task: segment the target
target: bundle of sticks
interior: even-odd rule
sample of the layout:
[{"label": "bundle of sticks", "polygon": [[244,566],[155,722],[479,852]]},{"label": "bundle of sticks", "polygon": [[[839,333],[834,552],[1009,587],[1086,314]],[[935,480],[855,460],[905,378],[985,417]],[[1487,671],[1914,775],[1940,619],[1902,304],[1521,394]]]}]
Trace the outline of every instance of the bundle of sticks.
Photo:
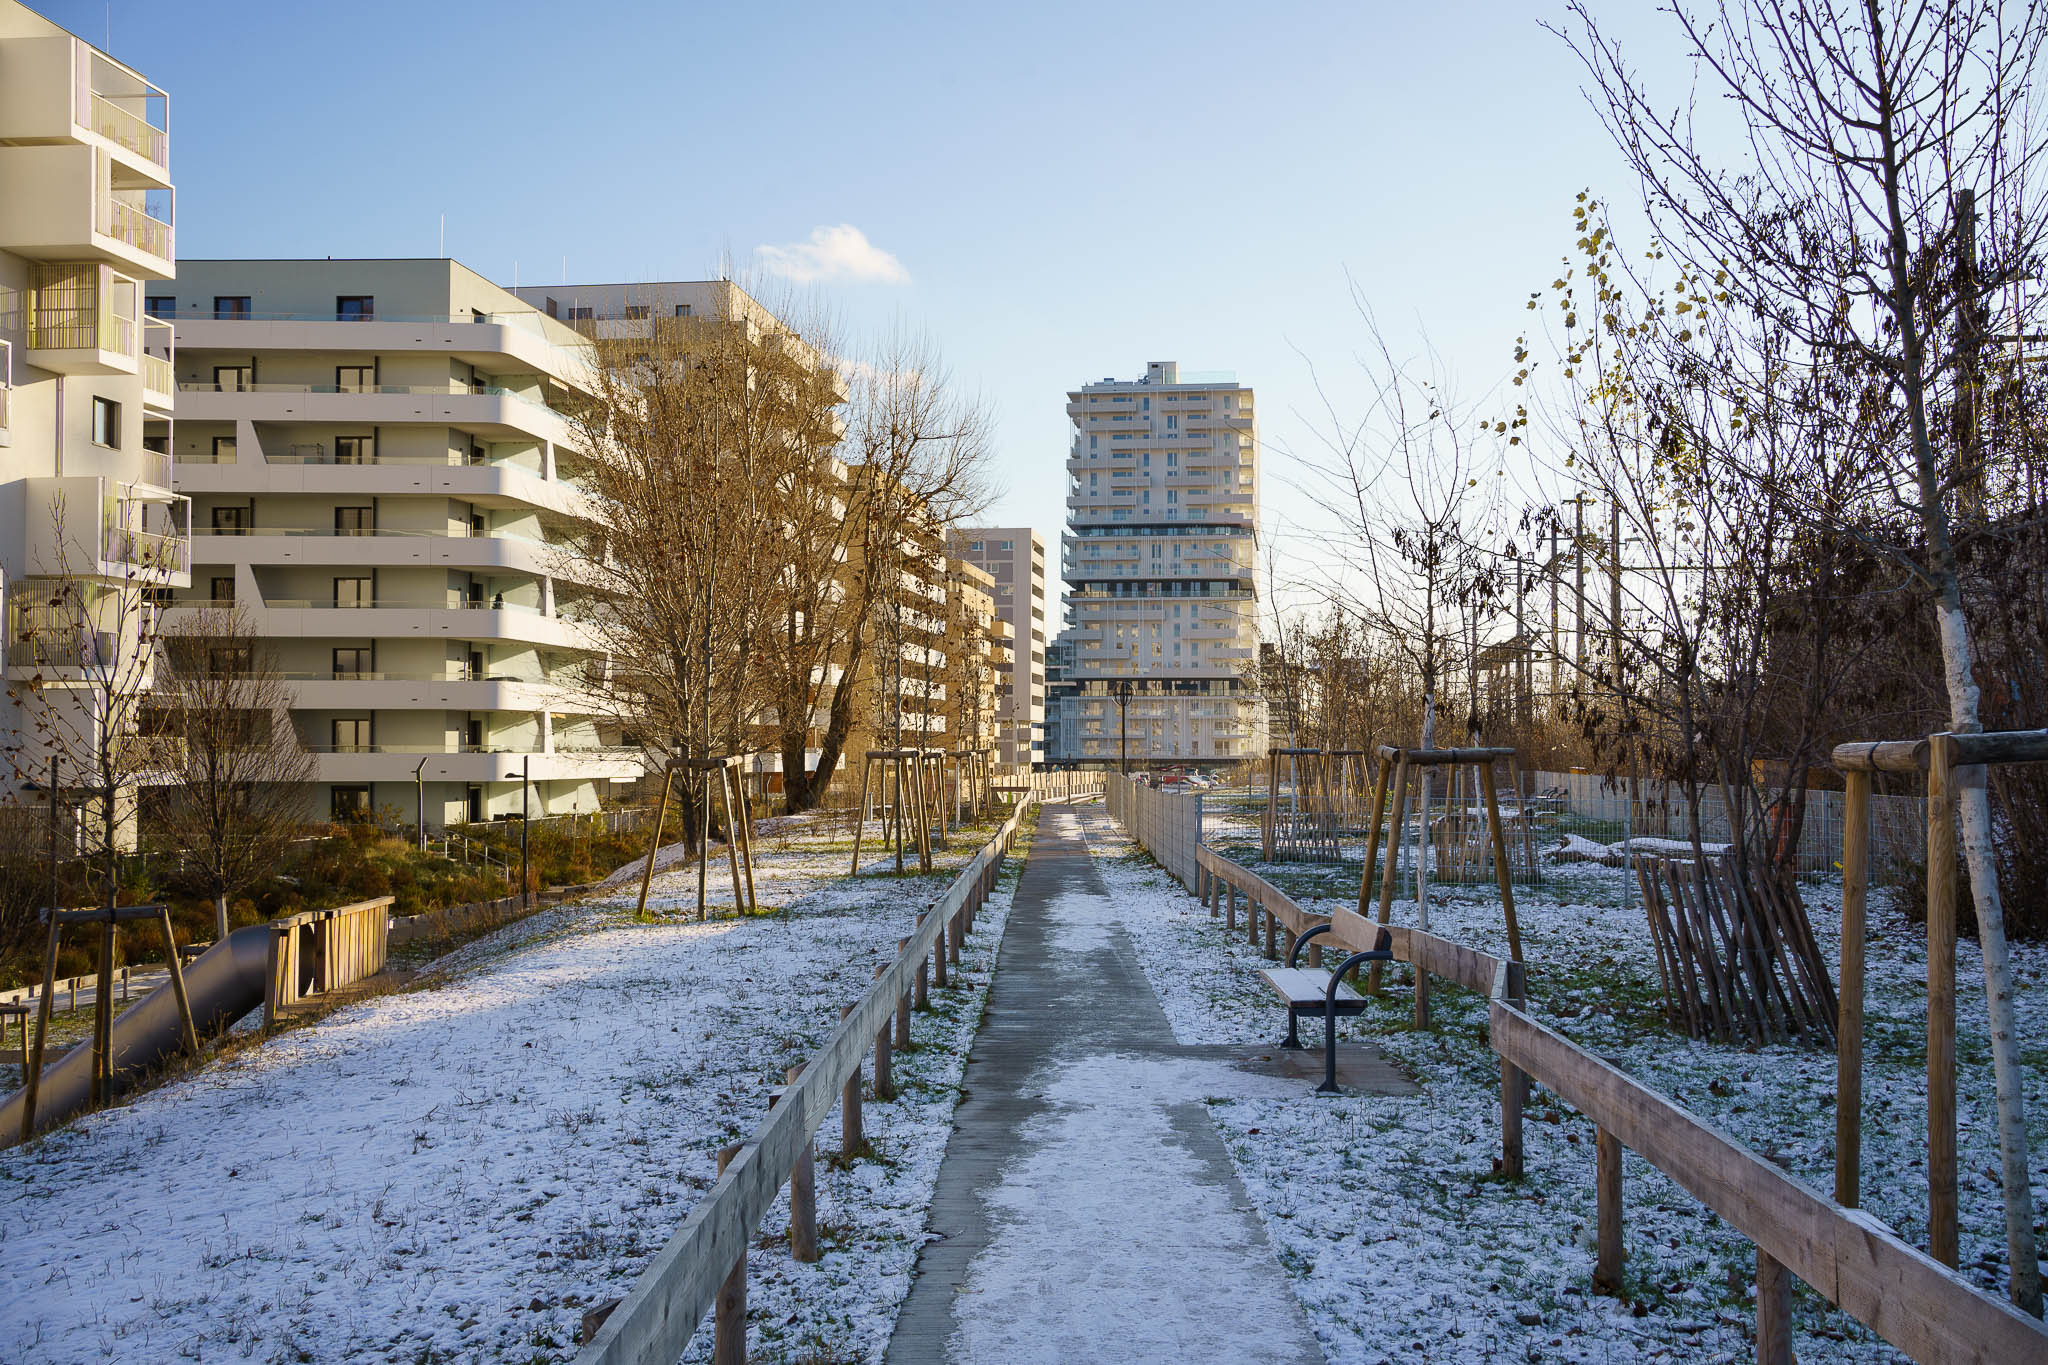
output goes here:
[{"label": "bundle of sticks", "polygon": [[1750,863],[1749,876],[1740,875],[1732,855],[1693,857],[1636,853],[1631,857],[1643,892],[1669,1020],[1692,1037],[1764,1043],[1800,1038],[1832,1045],[1836,1033],[1837,997],[1794,882],[1758,860]]}]

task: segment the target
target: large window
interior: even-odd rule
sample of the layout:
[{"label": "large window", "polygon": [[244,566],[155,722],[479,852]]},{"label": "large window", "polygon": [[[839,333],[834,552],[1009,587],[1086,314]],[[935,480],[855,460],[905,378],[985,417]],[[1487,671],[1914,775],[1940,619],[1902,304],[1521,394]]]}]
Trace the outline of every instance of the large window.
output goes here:
[{"label": "large window", "polygon": [[360,679],[372,673],[371,649],[365,647],[337,647],[332,650],[332,670],[334,678],[338,680]]},{"label": "large window", "polygon": [[331,793],[331,819],[337,823],[349,823],[369,820],[371,813],[371,789],[367,786],[335,786]]},{"label": "large window", "polygon": [[251,524],[251,510],[245,506],[215,506],[210,513],[212,531],[217,535],[245,535]]},{"label": "large window", "polygon": [[334,460],[337,465],[356,465],[373,463],[375,458],[373,437],[359,436],[336,436],[334,444]]},{"label": "large window", "polygon": [[174,317],[176,308],[176,300],[174,296],[147,296],[145,300],[145,312],[148,317],[168,319]]},{"label": "large window", "polygon": [[210,578],[209,603],[215,606],[232,606],[236,599],[236,579],[232,576],[218,576]]},{"label": "large window", "polygon": [[334,533],[339,536],[362,536],[375,534],[375,510],[373,505],[337,506],[334,510]]},{"label": "large window", "polygon": [[373,296],[338,296],[336,302],[336,316],[339,321],[366,321],[375,319]]},{"label": "large window", "polygon": [[121,405],[116,401],[95,395],[93,401],[91,438],[94,444],[106,447],[119,447],[121,440]]},{"label": "large window", "polygon": [[353,718],[338,718],[331,721],[332,746],[335,752],[369,752],[372,747],[372,721],[366,717]]},{"label": "large window", "polygon": [[216,319],[247,319],[251,314],[251,296],[214,296],[214,315]]},{"label": "large window", "polygon": [[368,607],[374,604],[373,578],[366,576],[350,576],[333,578],[333,594],[335,607]]},{"label": "large window", "polygon": [[351,366],[338,366],[335,370],[337,391],[343,393],[366,393],[375,392],[377,387],[376,367],[372,365],[367,366],[355,365]]},{"label": "large window", "polygon": [[215,387],[219,392],[252,391],[254,383],[254,365],[237,365],[235,366],[216,366],[213,371]]},{"label": "large window", "polygon": [[214,464],[235,463],[237,459],[237,436],[217,436],[212,439],[212,457]]}]

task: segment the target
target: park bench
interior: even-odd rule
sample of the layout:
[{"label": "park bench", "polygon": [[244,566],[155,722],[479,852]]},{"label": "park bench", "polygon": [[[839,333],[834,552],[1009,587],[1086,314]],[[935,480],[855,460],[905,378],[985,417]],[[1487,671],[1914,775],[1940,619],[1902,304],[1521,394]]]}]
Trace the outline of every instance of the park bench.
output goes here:
[{"label": "park bench", "polygon": [[1298,1020],[1304,1015],[1322,1015],[1325,1025],[1325,1076],[1318,1093],[1337,1093],[1335,1041],[1336,1018],[1363,1013],[1367,1002],[1343,979],[1362,963],[1392,961],[1391,935],[1385,926],[1379,926],[1373,949],[1351,953],[1333,971],[1295,966],[1304,946],[1316,936],[1331,932],[1332,926],[1326,923],[1306,930],[1295,939],[1283,967],[1262,969],[1260,975],[1285,1003],[1288,1011],[1288,1036],[1280,1046],[1291,1049],[1303,1048],[1298,1036]]}]

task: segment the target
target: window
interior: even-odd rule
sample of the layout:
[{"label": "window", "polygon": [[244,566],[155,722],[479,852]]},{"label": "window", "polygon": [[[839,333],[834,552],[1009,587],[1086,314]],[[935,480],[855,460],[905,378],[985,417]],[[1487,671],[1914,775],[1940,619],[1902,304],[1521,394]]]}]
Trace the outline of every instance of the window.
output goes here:
[{"label": "window", "polygon": [[241,320],[249,318],[251,314],[251,296],[215,296],[214,301],[214,317],[218,319]]},{"label": "window", "polygon": [[120,422],[121,404],[103,397],[95,396],[93,400],[92,419],[92,442],[103,447],[118,447],[120,443]]},{"label": "window", "polygon": [[546,315],[551,318],[558,318],[559,314],[557,301],[551,297],[544,299],[544,310]]},{"label": "window", "polygon": [[689,304],[679,304],[674,306],[674,316],[680,318],[685,318],[693,316],[693,306]]},{"label": "window", "polygon": [[375,462],[374,437],[356,435],[335,437],[335,458],[336,465],[361,465]]},{"label": "window", "polygon": [[235,463],[237,459],[237,436],[217,436],[212,439],[212,458],[214,463]]},{"label": "window", "polygon": [[361,679],[372,672],[371,650],[363,647],[340,647],[332,649],[333,677],[338,680]]},{"label": "window", "polygon": [[218,576],[210,579],[210,584],[208,601],[215,606],[233,605],[236,598],[236,585],[234,576]]},{"label": "window", "polygon": [[1009,540],[999,542],[998,547],[999,551],[1005,551],[1003,552],[1013,551],[1014,547],[1014,541]]},{"label": "window", "polygon": [[334,529],[337,536],[360,536],[374,534],[374,506],[339,506],[334,509]]},{"label": "window", "polygon": [[342,393],[375,393],[377,386],[376,366],[374,365],[337,366],[335,372],[336,391]]},{"label": "window", "polygon": [[336,786],[331,789],[331,820],[336,823],[353,823],[367,821],[371,814],[371,789],[367,786]]},{"label": "window", "polygon": [[217,506],[211,509],[211,526],[216,535],[245,535],[251,524],[251,508],[244,506]]},{"label": "window", "polygon": [[625,309],[625,319],[630,320],[647,320],[650,316],[650,307],[646,305],[627,305]]},{"label": "window", "polygon": [[336,316],[339,321],[366,321],[374,319],[374,300],[372,296],[337,296],[336,305]]},{"label": "window", "polygon": [[213,371],[215,390],[226,392],[252,391],[254,386],[254,365],[240,365],[238,366],[216,366]]},{"label": "window", "polygon": [[155,318],[174,318],[176,307],[176,299],[172,296],[147,296],[145,300],[145,311],[147,316]]},{"label": "window", "polygon": [[593,309],[589,306],[572,306],[569,312],[569,320],[573,322],[580,321],[591,321],[593,316]]},{"label": "window", "polygon": [[333,599],[335,607],[368,607],[374,605],[373,590],[373,578],[365,576],[333,578]]},{"label": "window", "polygon": [[974,541],[969,543],[969,549],[970,553],[979,553],[984,551],[984,542],[980,541]]}]

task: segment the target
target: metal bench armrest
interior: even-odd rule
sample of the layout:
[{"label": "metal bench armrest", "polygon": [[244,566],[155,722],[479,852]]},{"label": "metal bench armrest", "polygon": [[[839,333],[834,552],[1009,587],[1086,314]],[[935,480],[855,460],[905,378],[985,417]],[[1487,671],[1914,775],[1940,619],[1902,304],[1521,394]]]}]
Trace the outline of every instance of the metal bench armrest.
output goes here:
[{"label": "metal bench armrest", "polygon": [[1285,962],[1286,967],[1293,968],[1297,966],[1298,960],[1304,946],[1314,937],[1332,932],[1334,925],[1326,923],[1310,929],[1299,935],[1290,949]]}]

